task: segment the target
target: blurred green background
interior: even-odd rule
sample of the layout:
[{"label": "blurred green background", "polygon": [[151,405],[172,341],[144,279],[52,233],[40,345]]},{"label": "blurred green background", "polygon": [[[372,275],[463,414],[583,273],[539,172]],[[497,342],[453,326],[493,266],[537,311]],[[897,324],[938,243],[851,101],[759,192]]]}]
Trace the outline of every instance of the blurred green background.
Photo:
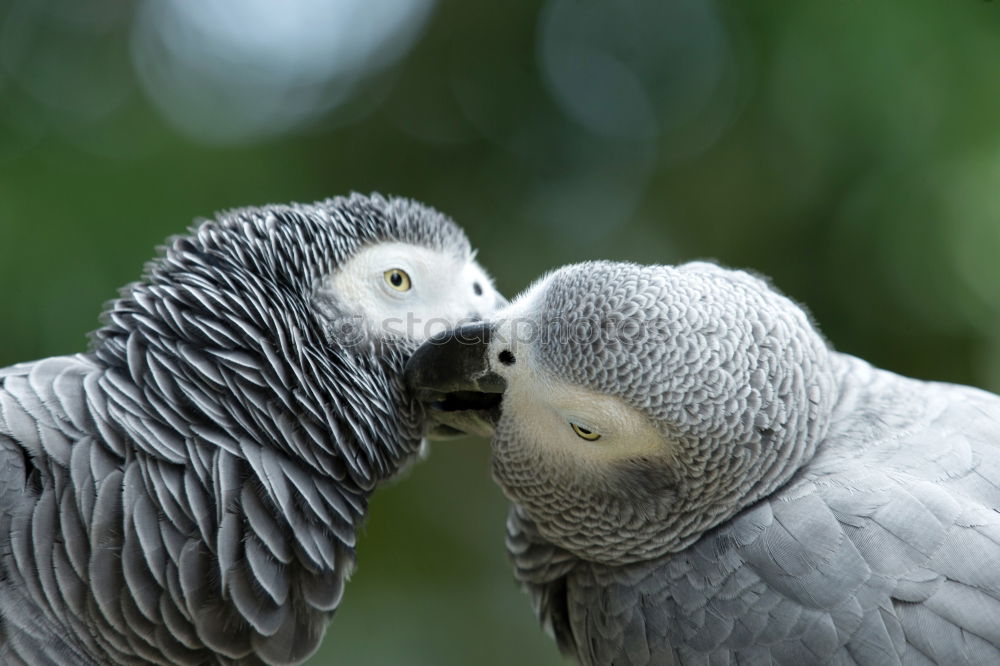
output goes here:
[{"label": "blurred green background", "polygon": [[[512,296],[549,267],[591,257],[667,263],[707,257],[770,274],[779,287],[809,307],[835,347],[907,375],[1000,387],[1000,6],[977,0],[713,3],[702,0],[649,1],[287,0],[4,1],[0,13],[0,364],[83,350],[103,302],[138,274],[156,245],[200,216],[240,205],[313,200],[354,190],[405,194],[439,207],[464,225],[502,291]],[[355,577],[315,664],[563,664],[512,581],[502,548],[504,501],[490,480],[485,442],[465,440],[435,445],[432,459],[375,498]]]}]

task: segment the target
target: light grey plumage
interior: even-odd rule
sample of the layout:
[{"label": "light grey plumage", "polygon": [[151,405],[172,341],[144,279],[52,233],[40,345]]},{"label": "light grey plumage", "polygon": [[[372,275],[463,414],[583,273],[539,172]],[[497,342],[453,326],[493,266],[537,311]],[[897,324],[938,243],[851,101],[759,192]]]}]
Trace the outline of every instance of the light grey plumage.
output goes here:
[{"label": "light grey plumage", "polygon": [[[531,593],[536,612],[563,649],[587,665],[710,664],[1000,664],[1000,423],[1000,398],[974,388],[910,380],[830,350],[801,309],[755,276],[702,263],[670,267],[597,262],[559,269],[497,315],[494,324],[462,329],[463,346],[438,340],[419,349],[407,370],[410,381],[426,391],[505,386],[493,447],[493,474],[514,503],[507,526],[507,544],[517,576]],[[457,411],[485,404],[452,392],[445,401],[431,392],[440,409]]]},{"label": "light grey plumage", "polygon": [[51,358],[0,369],[0,568],[0,662],[7,664],[285,664],[301,662],[317,648],[353,565],[356,530],[364,518],[370,491],[419,452],[423,427],[419,408],[401,387],[401,367],[417,342],[406,336],[379,335],[331,286],[330,278],[362,249],[385,243],[403,243],[437,252],[479,276],[477,286],[458,275],[444,276],[464,295],[454,301],[486,314],[499,299],[477,266],[464,233],[443,215],[409,200],[354,195],[313,204],[239,209],[202,223],[169,243],[162,256],[149,264],[142,281],[128,286],[108,308],[88,354]]}]

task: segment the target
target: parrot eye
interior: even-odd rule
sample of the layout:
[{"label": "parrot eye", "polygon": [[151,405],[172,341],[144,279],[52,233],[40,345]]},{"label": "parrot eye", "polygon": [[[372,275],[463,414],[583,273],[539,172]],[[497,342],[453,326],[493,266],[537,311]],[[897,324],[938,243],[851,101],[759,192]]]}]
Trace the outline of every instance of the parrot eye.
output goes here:
[{"label": "parrot eye", "polygon": [[410,277],[403,269],[393,268],[384,272],[383,276],[387,284],[395,290],[402,292],[410,291],[412,285]]},{"label": "parrot eye", "polygon": [[588,441],[597,441],[601,436],[599,433],[592,431],[574,423],[570,423],[571,426],[575,434],[581,438]]}]

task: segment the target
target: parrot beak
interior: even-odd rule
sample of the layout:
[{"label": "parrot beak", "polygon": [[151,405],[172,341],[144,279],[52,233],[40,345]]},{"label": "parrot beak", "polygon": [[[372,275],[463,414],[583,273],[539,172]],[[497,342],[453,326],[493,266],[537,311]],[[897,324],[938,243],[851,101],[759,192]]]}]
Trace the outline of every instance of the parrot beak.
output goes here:
[{"label": "parrot beak", "polygon": [[461,327],[432,337],[416,350],[407,363],[404,372],[404,383],[426,407],[432,423],[428,433],[432,438],[443,439],[468,434],[491,437],[501,414],[500,408],[506,381],[489,368],[488,350],[492,328],[490,324],[483,322]]}]

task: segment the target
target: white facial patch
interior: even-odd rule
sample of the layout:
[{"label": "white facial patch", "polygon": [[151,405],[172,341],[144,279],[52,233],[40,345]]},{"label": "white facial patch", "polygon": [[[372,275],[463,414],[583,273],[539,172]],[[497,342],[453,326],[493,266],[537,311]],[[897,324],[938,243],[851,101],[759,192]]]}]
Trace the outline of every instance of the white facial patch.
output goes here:
[{"label": "white facial patch", "polygon": [[[541,372],[512,372],[503,403],[503,419],[513,419],[519,438],[568,464],[600,467],[619,460],[647,457],[661,458],[670,453],[670,444],[645,415],[614,396],[600,395],[583,388],[547,379]],[[590,435],[593,439],[583,437],[574,429],[575,425]]]},{"label": "white facial patch", "polygon": [[366,247],[360,250],[330,277],[329,287],[341,304],[358,315],[364,326],[380,335],[404,336],[417,341],[423,341],[438,333],[492,314],[503,300],[495,290],[489,277],[471,257],[465,260],[443,252],[420,246],[396,242],[387,242]]},{"label": "white facial patch", "polygon": [[[618,397],[602,394],[555,378],[537,364],[530,337],[518,332],[518,321],[528,321],[539,290],[534,288],[497,316],[498,325],[490,345],[490,368],[507,380],[502,407],[503,419],[508,421],[521,446],[532,446],[563,465],[587,468],[600,468],[614,461],[646,457],[660,458],[670,455],[671,445],[648,417]],[[510,352],[506,363],[501,360],[501,353]]]},{"label": "white facial patch", "polygon": [[546,284],[549,275],[543,275],[518,296],[508,305],[493,315],[492,320],[494,325],[491,337],[491,361],[499,370],[503,370],[503,364],[498,362],[498,354],[505,350],[529,364],[533,361],[532,343],[543,333],[538,327],[539,317],[536,316],[536,309],[540,307]]}]

